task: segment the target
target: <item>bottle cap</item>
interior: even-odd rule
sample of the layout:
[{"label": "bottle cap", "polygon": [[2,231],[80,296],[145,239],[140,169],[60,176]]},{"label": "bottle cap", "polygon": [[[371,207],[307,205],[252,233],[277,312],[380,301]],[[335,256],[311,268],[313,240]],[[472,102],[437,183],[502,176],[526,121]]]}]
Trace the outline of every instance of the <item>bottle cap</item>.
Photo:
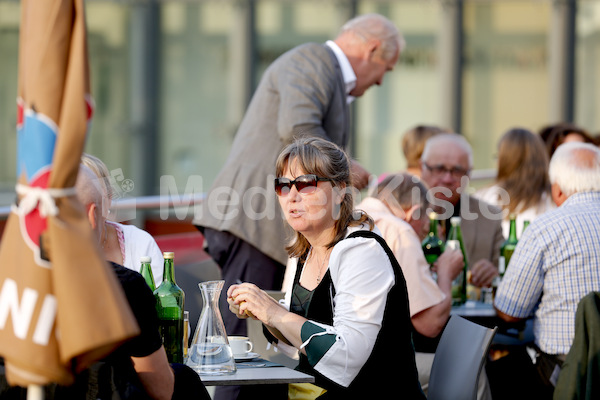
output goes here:
[{"label": "bottle cap", "polygon": [[163,252],[163,258],[166,259],[174,259],[174,252]]},{"label": "bottle cap", "polygon": [[457,216],[453,216],[452,218],[451,216],[450,223],[453,225],[459,225],[461,221],[461,217]]},{"label": "bottle cap", "polygon": [[150,263],[151,261],[151,257],[149,256],[141,256],[140,259],[141,262],[144,263]]},{"label": "bottle cap", "polygon": [[436,219],[437,217],[437,213],[433,211],[428,214],[430,215],[428,215],[430,219]]}]

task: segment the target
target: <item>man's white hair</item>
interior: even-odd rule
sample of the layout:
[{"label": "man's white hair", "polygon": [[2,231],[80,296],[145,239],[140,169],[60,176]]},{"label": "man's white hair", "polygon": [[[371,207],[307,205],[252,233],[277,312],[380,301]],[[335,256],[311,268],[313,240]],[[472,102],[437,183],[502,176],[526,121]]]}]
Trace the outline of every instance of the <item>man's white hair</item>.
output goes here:
[{"label": "man's white hair", "polygon": [[368,40],[373,38],[381,40],[382,44],[381,50],[383,60],[389,60],[397,52],[401,52],[405,47],[405,41],[402,35],[392,21],[382,15],[373,13],[356,16],[344,24],[341,29],[339,35],[342,35],[348,32],[352,32],[363,40]]},{"label": "man's white hair", "polygon": [[569,196],[575,193],[595,191],[600,191],[600,149],[593,144],[576,142],[569,142],[558,146],[551,159],[549,167],[549,177],[552,184],[557,184],[565,195]]},{"label": "man's white hair", "polygon": [[434,147],[439,146],[443,146],[448,143],[452,143],[457,145],[463,149],[468,156],[468,167],[470,170],[473,166],[473,155],[471,146],[464,136],[457,133],[442,133],[433,136],[426,141],[421,157],[421,161],[427,161],[429,154]]}]

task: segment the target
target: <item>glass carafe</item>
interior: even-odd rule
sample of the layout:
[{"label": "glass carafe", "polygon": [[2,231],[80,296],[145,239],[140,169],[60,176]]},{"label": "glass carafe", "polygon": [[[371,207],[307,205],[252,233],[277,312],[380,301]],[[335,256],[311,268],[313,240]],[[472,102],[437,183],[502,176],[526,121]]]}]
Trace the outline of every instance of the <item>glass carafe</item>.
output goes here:
[{"label": "glass carafe", "polygon": [[236,372],[235,360],[231,349],[229,345],[223,321],[218,306],[218,300],[224,284],[224,280],[218,280],[198,283],[203,297],[203,307],[188,354],[186,364],[200,374],[215,375],[232,374]]}]

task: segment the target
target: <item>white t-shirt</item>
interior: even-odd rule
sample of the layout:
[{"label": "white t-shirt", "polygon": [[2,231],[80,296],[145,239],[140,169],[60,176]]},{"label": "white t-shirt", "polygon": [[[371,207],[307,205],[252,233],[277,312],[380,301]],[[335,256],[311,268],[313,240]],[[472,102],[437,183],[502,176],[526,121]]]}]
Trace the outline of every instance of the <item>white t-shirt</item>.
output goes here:
[{"label": "white t-shirt", "polygon": [[143,256],[150,256],[154,281],[157,288],[162,281],[163,276],[164,262],[161,250],[152,236],[147,232],[133,225],[128,225],[107,221],[123,233],[123,243],[119,240],[121,246],[121,250],[124,260],[124,267],[139,272],[141,265],[140,258]]}]

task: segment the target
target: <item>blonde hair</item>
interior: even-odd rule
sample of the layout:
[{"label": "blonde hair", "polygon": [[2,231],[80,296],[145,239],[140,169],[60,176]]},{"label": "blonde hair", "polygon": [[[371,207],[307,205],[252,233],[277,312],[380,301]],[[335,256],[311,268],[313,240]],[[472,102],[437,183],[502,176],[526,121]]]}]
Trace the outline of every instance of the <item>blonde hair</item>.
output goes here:
[{"label": "blonde hair", "polygon": [[81,159],[81,163],[91,169],[101,182],[102,185],[108,199],[113,199],[115,192],[110,182],[110,173],[107,167],[104,162],[97,157],[87,153],[83,153]]},{"label": "blonde hair", "polygon": [[407,163],[407,168],[419,168],[421,157],[426,141],[431,137],[440,133],[450,133],[450,129],[432,125],[417,125],[404,133],[401,142],[401,148]]},{"label": "blonde hair", "polygon": [[[371,231],[374,226],[373,220],[364,212],[354,212],[354,200],[350,189],[351,185],[350,160],[344,151],[332,142],[319,138],[299,138],[289,145],[281,153],[276,162],[276,176],[281,177],[290,164],[294,161],[306,174],[314,174],[320,177],[331,179],[332,186],[339,188],[345,185],[342,202],[339,206],[339,211],[334,226],[335,235],[333,239],[326,247],[330,248],[344,238],[348,227],[368,224]],[[286,248],[290,257],[296,257],[305,258],[311,245],[300,232],[296,232],[291,242]]]}]

